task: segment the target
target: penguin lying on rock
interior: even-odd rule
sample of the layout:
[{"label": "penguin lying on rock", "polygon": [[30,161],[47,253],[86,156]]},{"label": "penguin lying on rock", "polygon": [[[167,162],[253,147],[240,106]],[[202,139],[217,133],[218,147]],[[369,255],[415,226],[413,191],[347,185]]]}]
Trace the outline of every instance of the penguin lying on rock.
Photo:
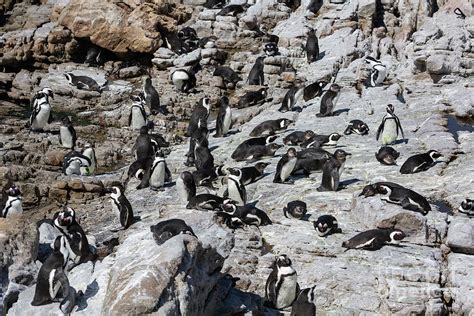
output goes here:
[{"label": "penguin lying on rock", "polygon": [[399,244],[402,239],[406,237],[405,233],[398,229],[373,229],[366,231],[362,232],[356,235],[350,239],[342,243],[342,247],[347,248],[347,250],[352,249],[379,250],[386,244]]}]

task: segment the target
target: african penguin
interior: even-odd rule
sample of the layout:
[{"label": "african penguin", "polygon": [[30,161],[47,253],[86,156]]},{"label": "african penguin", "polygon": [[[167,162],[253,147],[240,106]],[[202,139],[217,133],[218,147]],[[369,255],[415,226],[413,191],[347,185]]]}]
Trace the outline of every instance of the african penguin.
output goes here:
[{"label": "african penguin", "polygon": [[223,15],[221,16],[229,15],[229,14],[235,17],[239,14],[244,12],[249,6],[250,5],[244,4],[241,5],[237,4],[230,4],[226,6],[216,14],[219,15]]},{"label": "african penguin", "polygon": [[200,194],[190,197],[189,200],[188,204],[186,206],[187,209],[208,210],[215,210],[220,209],[220,205],[223,204],[224,200],[223,198],[216,195],[204,193],[205,194]]},{"label": "african penguin", "polygon": [[260,179],[264,176],[264,171],[267,166],[271,164],[270,163],[264,162],[260,162],[250,167],[244,167],[240,169],[242,173],[242,177],[241,182],[245,185],[247,185],[255,182]]},{"label": "african penguin", "polygon": [[[225,215],[229,215],[233,218],[237,218],[241,222],[244,224],[249,225],[263,226],[272,224],[272,222],[268,216],[263,210],[259,209],[254,206],[250,204],[242,205],[237,205],[237,202],[227,199],[220,207],[222,211],[217,212],[216,215]],[[227,214],[221,214],[225,212]]]},{"label": "african penguin", "polygon": [[150,189],[155,191],[158,190],[162,190],[166,182],[171,181],[171,174],[167,166],[164,156],[163,152],[159,151],[155,154],[154,160],[151,165],[146,170],[143,178],[141,184],[136,189],[141,189],[150,185]]},{"label": "african penguin", "polygon": [[267,57],[268,56],[275,56],[279,55],[279,49],[277,43],[271,42],[267,42],[269,43],[265,43],[264,46],[263,50]]},{"label": "african penguin", "polygon": [[367,124],[360,120],[351,120],[349,123],[349,124],[344,132],[345,135],[349,135],[353,133],[360,135],[367,135],[369,131],[369,128]]},{"label": "african penguin", "polygon": [[213,76],[220,76],[226,85],[227,88],[227,84],[232,84],[234,88],[238,81],[239,82],[243,79],[232,69],[230,67],[217,65],[213,73]]},{"label": "african penguin", "polygon": [[30,129],[33,131],[42,131],[46,125],[52,122],[51,107],[49,101],[49,97],[53,98],[53,91],[48,88],[44,88],[35,94],[31,103],[32,105],[32,111],[30,117]]},{"label": "african penguin", "polygon": [[[187,158],[185,163],[183,163],[187,166],[193,166],[195,163],[195,150],[198,143],[202,144],[204,145],[207,141],[209,132],[206,126],[201,126],[194,130],[191,135],[189,143],[188,153],[186,154]],[[207,150],[209,151],[208,147]],[[206,148],[201,148],[204,149]],[[209,154],[210,156],[210,151]]]},{"label": "african penguin", "polygon": [[459,212],[472,216],[474,215],[474,200],[466,198],[465,200],[461,202],[461,204],[458,209]]},{"label": "african penguin", "polygon": [[267,145],[275,141],[278,137],[279,136],[271,135],[270,136],[258,137],[248,139],[239,144],[232,154],[231,156],[233,159],[237,159],[242,156],[242,153],[249,147],[257,145]]},{"label": "african penguin", "polygon": [[199,101],[195,106],[191,115],[187,130],[187,135],[188,137],[192,136],[193,132],[197,129],[201,127],[207,127],[207,120],[209,116],[211,107],[210,99],[207,97],[202,97]]},{"label": "african penguin", "polygon": [[280,310],[291,306],[295,300],[299,290],[299,286],[297,282],[297,274],[293,267],[290,258],[286,255],[281,255],[276,258],[272,270],[267,280],[265,288],[265,300],[273,307]]},{"label": "african penguin", "polygon": [[228,188],[228,197],[233,200],[237,202],[237,205],[244,206],[247,202],[247,196],[246,189],[243,183],[241,182],[242,178],[242,172],[240,169],[232,168],[227,169],[229,172],[227,184]]},{"label": "african penguin", "polygon": [[154,225],[150,226],[150,231],[152,232],[155,242],[159,245],[161,245],[173,237],[180,234],[187,234],[197,238],[191,227],[187,225],[185,221],[181,219],[174,218],[174,219],[165,220],[158,223]]},{"label": "african penguin", "polygon": [[251,85],[259,85],[263,86],[264,84],[264,64],[263,59],[264,61],[265,56],[259,56],[256,60],[252,68],[249,73],[248,80],[248,84]]},{"label": "african penguin", "polygon": [[76,142],[77,139],[76,132],[69,117],[65,116],[62,120],[62,125],[60,126],[59,141],[62,146],[66,148],[73,149],[74,149]]},{"label": "african penguin", "polygon": [[88,169],[90,175],[94,174],[97,164],[97,162],[95,154],[94,144],[92,143],[86,143],[84,148],[82,152],[82,155],[90,159],[90,165]]},{"label": "african penguin", "polygon": [[251,131],[249,135],[252,137],[258,136],[266,133],[271,135],[276,133],[278,131],[286,130],[293,122],[293,121],[285,118],[281,118],[283,119],[269,120],[265,121],[259,124]]},{"label": "african penguin", "polygon": [[323,5],[324,1],[322,0],[310,0],[310,1],[307,7],[307,10],[311,11],[313,14],[317,14],[319,10],[320,10]]},{"label": "african penguin", "polygon": [[322,146],[335,146],[337,145],[337,141],[343,136],[337,133],[332,133],[329,135],[314,135],[310,138],[308,138],[299,145],[303,148],[309,148],[314,147],[318,148]]},{"label": "african penguin", "polygon": [[375,155],[376,159],[382,164],[387,165],[396,165],[396,160],[400,155],[400,153],[398,152],[393,148],[389,146],[382,146],[379,150]]},{"label": "african penguin", "polygon": [[216,121],[216,132],[214,136],[215,137],[224,137],[230,130],[232,123],[232,113],[231,108],[229,104],[229,99],[225,96],[223,96],[220,101],[221,106],[220,106]]},{"label": "african penguin", "polygon": [[305,48],[306,52],[307,60],[308,64],[311,64],[313,62],[317,61],[319,56],[319,47],[318,40],[315,29],[310,28],[308,34],[308,36]]},{"label": "african penguin", "polygon": [[315,135],[314,131],[308,130],[306,131],[296,131],[289,134],[283,138],[283,143],[286,145],[299,145],[310,139],[312,139]]},{"label": "african penguin", "polygon": [[292,86],[287,92],[284,97],[282,103],[282,104],[278,111],[282,112],[293,111],[294,106],[296,102],[296,100],[295,96],[299,89],[299,87],[297,86]]},{"label": "african penguin", "polygon": [[406,236],[404,232],[398,229],[374,229],[362,232],[356,235],[350,239],[342,243],[342,247],[349,249],[358,249],[373,250],[377,250],[383,247],[386,243],[395,244],[399,244],[402,239]]},{"label": "african penguin", "polygon": [[435,165],[438,160],[442,155],[438,151],[434,150],[430,150],[426,153],[414,155],[408,158],[403,164],[400,169],[400,174],[406,174],[415,173],[428,170],[430,168]]},{"label": "african penguin", "polygon": [[128,121],[128,125],[132,128],[136,130],[140,130],[142,127],[147,126],[147,115],[145,109],[145,105],[146,103],[142,93],[136,96],[132,96],[129,98],[133,101],[132,103],[132,107],[131,107]]},{"label": "african penguin", "polygon": [[240,97],[237,106],[240,109],[263,104],[266,100],[267,94],[266,88],[262,88],[256,91],[249,91]]},{"label": "african penguin", "polygon": [[144,127],[141,127],[133,148],[135,151],[135,156],[137,160],[145,159],[154,156],[156,151],[156,147],[152,144],[151,137],[148,133],[148,127],[146,126],[142,126]]},{"label": "african penguin", "polygon": [[329,116],[333,115],[334,107],[335,109],[336,98],[342,87],[337,84],[332,84],[329,89],[329,90],[324,93],[321,99],[320,107],[320,111],[321,112],[316,115],[318,117],[322,117]]},{"label": "african penguin", "polygon": [[112,209],[116,214],[120,221],[121,226],[125,229],[131,226],[134,222],[133,211],[132,207],[130,203],[124,194],[124,189],[122,185],[115,185],[105,191],[110,193],[110,197]]},{"label": "african penguin", "polygon": [[275,183],[282,183],[293,184],[295,180],[288,180],[288,179],[293,171],[297,160],[297,154],[295,148],[289,148],[286,154],[284,154],[278,163],[275,175],[273,181]]},{"label": "african penguin", "polygon": [[237,161],[247,160],[254,161],[258,160],[264,157],[273,157],[278,149],[282,147],[283,146],[278,144],[272,143],[271,143],[267,145],[256,145],[247,147],[242,149],[239,153],[238,157],[233,159]]},{"label": "african penguin", "polygon": [[179,197],[184,202],[189,202],[190,198],[196,195],[196,185],[194,181],[193,175],[188,171],[183,171],[180,175],[176,181],[176,185]]},{"label": "african penguin", "polygon": [[331,158],[326,161],[323,167],[323,172],[321,186],[316,189],[321,192],[324,191],[337,191],[339,187],[340,177],[344,168],[345,161],[347,156],[352,154],[343,151],[345,150],[338,149]]},{"label": "african penguin", "polygon": [[295,200],[288,203],[286,207],[283,208],[283,212],[285,217],[287,218],[291,217],[292,218],[301,219],[306,215],[307,211],[307,206],[305,202],[299,200]]},{"label": "african penguin", "polygon": [[214,158],[210,151],[209,147],[208,146],[208,141],[206,138],[202,138],[197,140],[195,145],[194,152],[194,156],[195,160],[194,162],[195,166],[198,171],[205,170],[212,170],[214,167]]},{"label": "african penguin", "polygon": [[378,86],[382,84],[386,77],[387,71],[387,67],[384,65],[379,61],[369,56],[365,58],[365,62],[371,66],[369,79],[367,79],[366,86],[370,86],[373,87]]},{"label": "african penguin", "polygon": [[171,80],[174,86],[180,91],[186,93],[190,93],[196,86],[196,74],[201,68],[199,63],[197,63],[188,69],[179,69],[172,72],[171,76]]},{"label": "african penguin", "polygon": [[303,98],[305,102],[306,102],[317,97],[321,97],[321,96],[323,92],[323,88],[328,84],[327,82],[323,80],[319,80],[307,86],[303,89]]},{"label": "african penguin", "polygon": [[312,222],[317,233],[320,237],[325,237],[331,234],[337,233],[341,233],[342,231],[339,227],[338,229],[338,224],[337,220],[334,216],[330,215],[321,215],[323,216],[319,216],[317,220]]},{"label": "african penguin", "polygon": [[68,175],[91,175],[90,166],[91,168],[91,160],[84,155],[78,152],[73,150],[66,155],[63,160],[62,168],[63,174]]},{"label": "african penguin", "polygon": [[293,303],[291,312],[290,316],[316,316],[316,286],[312,286],[314,287],[304,289],[300,291],[295,302]]},{"label": "african penguin", "polygon": [[5,192],[7,198],[2,208],[1,215],[0,217],[7,218],[9,217],[21,215],[23,213],[22,200],[21,192],[17,186],[13,185],[7,190]]},{"label": "african penguin", "polygon": [[65,73],[64,75],[69,83],[69,84],[74,86],[79,89],[83,90],[96,91],[100,93],[104,90],[104,88],[107,83],[107,81],[103,86],[99,86],[99,84],[93,79],[87,76],[77,75],[72,74],[74,73]]},{"label": "african penguin", "polygon": [[145,77],[142,90],[143,94],[145,103],[149,108],[152,114],[155,115],[160,112],[161,113],[166,114],[166,109],[163,109],[160,105],[160,101],[158,92],[157,92],[152,83],[152,81],[150,77]]},{"label": "african penguin", "polygon": [[380,136],[382,137],[382,145],[388,145],[392,144],[397,140],[399,131],[401,132],[403,140],[405,139],[402,127],[401,126],[399,118],[394,114],[394,107],[392,104],[388,104],[386,108],[387,114],[383,118],[381,123],[378,128],[376,135],[376,140],[379,140]]}]

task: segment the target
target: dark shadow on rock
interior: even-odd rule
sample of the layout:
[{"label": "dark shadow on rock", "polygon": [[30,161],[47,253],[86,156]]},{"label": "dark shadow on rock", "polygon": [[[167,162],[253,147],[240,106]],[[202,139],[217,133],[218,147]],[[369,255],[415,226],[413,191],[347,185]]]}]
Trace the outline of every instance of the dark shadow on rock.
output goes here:
[{"label": "dark shadow on rock", "polygon": [[346,108],[342,109],[340,109],[333,112],[332,115],[333,116],[339,116],[340,114],[349,112],[350,109]]},{"label": "dark shadow on rock", "polygon": [[351,179],[340,182],[339,190],[347,188],[347,186],[348,186],[354,183],[360,182],[361,180],[356,178],[352,178],[354,179]]},{"label": "dark shadow on rock", "polygon": [[439,212],[444,213],[449,215],[453,215],[453,212],[451,208],[446,202],[442,201],[436,201],[430,204],[434,204]]},{"label": "dark shadow on rock", "polygon": [[84,293],[78,297],[77,304],[78,308],[77,311],[85,310],[88,306],[87,300],[95,296],[99,291],[99,287],[98,283],[96,279],[94,279],[87,287],[85,293]]}]

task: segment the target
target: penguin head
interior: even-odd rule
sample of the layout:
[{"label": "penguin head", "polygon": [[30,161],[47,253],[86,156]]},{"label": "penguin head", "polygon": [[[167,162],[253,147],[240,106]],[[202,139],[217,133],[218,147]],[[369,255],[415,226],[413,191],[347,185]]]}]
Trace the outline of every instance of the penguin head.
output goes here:
[{"label": "penguin head", "polygon": [[71,73],[65,73],[64,75],[67,80],[68,80],[69,84],[72,84],[73,79],[74,75]]},{"label": "penguin head", "polygon": [[139,135],[144,135],[148,134],[148,127],[146,126],[142,126],[140,129],[139,133],[141,134]]},{"label": "penguin head", "polygon": [[229,174],[237,177],[240,179],[242,174],[242,171],[238,168],[228,168],[228,170]]},{"label": "penguin head", "polygon": [[322,237],[328,234],[330,229],[329,225],[328,227],[328,222],[326,221],[321,220],[321,216],[317,221],[313,221],[313,225],[318,235]]},{"label": "penguin head", "polygon": [[275,262],[276,266],[280,268],[283,267],[291,267],[292,264],[291,259],[285,254],[283,254],[277,257]]},{"label": "penguin head", "polygon": [[207,109],[208,113],[210,110],[210,105],[211,107],[210,98],[206,97],[203,97],[200,101],[200,103],[203,107]]},{"label": "penguin head", "polygon": [[466,200],[462,201],[460,206],[458,210],[462,212],[464,211],[465,212],[473,209],[473,203],[474,201],[470,199],[464,199]]},{"label": "penguin head", "polygon": [[304,139],[306,140],[310,139],[315,136],[315,135],[314,131],[310,130],[306,130],[308,131],[305,131],[304,135]]},{"label": "penguin head", "polygon": [[60,225],[58,226],[68,226],[72,224],[76,221],[75,216],[75,212],[71,207],[65,206],[62,211],[57,212],[52,219]]},{"label": "penguin head", "polygon": [[15,197],[21,196],[21,192],[19,188],[15,185],[12,185],[7,191],[6,189],[6,193],[8,196]]},{"label": "penguin head", "polygon": [[361,193],[358,195],[361,196],[367,197],[374,196],[376,194],[376,190],[374,185],[366,185],[363,189]]},{"label": "penguin head", "polygon": [[379,194],[386,195],[390,194],[391,190],[388,186],[380,184],[376,184],[375,187],[375,192]]},{"label": "penguin head", "polygon": [[330,90],[334,92],[339,92],[341,90],[341,86],[335,83],[331,85]]},{"label": "penguin head", "polygon": [[260,162],[256,164],[255,167],[259,172],[263,173],[264,169],[269,165],[271,164],[267,162]]},{"label": "penguin head", "polygon": [[435,150],[431,150],[429,151],[428,152],[429,156],[431,157],[433,161],[435,161],[439,158],[443,156],[437,151]]},{"label": "penguin head", "polygon": [[369,64],[380,64],[381,62],[370,56],[368,56],[365,58],[365,62]]},{"label": "penguin head", "polygon": [[282,128],[286,128],[293,123],[293,120],[288,119],[284,118],[286,119],[281,119],[280,122],[280,127]]},{"label": "penguin head", "polygon": [[329,135],[329,141],[334,142],[338,141],[338,140],[343,136],[337,133],[333,133]]},{"label": "penguin head", "polygon": [[296,148],[289,148],[287,152],[287,155],[291,158],[292,158],[296,157],[297,153],[295,149]]},{"label": "penguin head", "polygon": [[339,149],[335,151],[334,156],[334,157],[339,160],[343,160],[348,156],[352,154],[344,151],[345,150]]},{"label": "penguin head", "polygon": [[305,202],[299,200],[295,200],[288,203],[286,209],[292,213],[294,217],[301,218],[306,214],[307,210],[307,206]]},{"label": "penguin head", "polygon": [[237,208],[236,203],[236,202],[230,199],[226,199],[220,206],[220,207],[223,211],[227,213],[234,214]]},{"label": "penguin head", "polygon": [[267,96],[267,90],[266,88],[262,88],[258,90],[259,92],[263,97],[264,98],[268,97]]},{"label": "penguin head", "polygon": [[113,186],[107,189],[106,188],[106,192],[110,193],[114,196],[117,197],[123,194],[124,189],[121,184],[117,184]]},{"label": "penguin head", "polygon": [[386,107],[386,109],[387,113],[388,113],[393,115],[394,113],[394,109],[395,111],[393,104],[388,104]]},{"label": "penguin head", "polygon": [[68,116],[64,116],[66,117],[63,117],[61,121],[64,126],[67,126],[71,124],[71,121],[69,117]]},{"label": "penguin head", "polygon": [[185,183],[194,182],[194,179],[191,173],[192,172],[187,171],[183,171],[180,175],[180,177],[183,181]]},{"label": "penguin head", "polygon": [[226,96],[222,96],[220,100],[221,105],[228,106],[229,102],[229,98]]},{"label": "penguin head", "polygon": [[315,36],[315,31],[316,33],[315,29],[309,27],[307,33],[308,38],[310,36]]},{"label": "penguin head", "polygon": [[280,148],[283,146],[275,143],[271,143],[267,145],[267,149],[268,147],[271,151],[275,152]]},{"label": "penguin head", "polygon": [[402,231],[398,229],[395,229],[391,231],[389,236],[390,238],[390,242],[393,243],[397,244],[401,242],[400,241],[406,237],[405,233]]},{"label": "penguin head", "polygon": [[318,80],[318,85],[321,89],[325,87],[328,83],[328,82],[324,80],[320,80],[319,82]]},{"label": "penguin head", "polygon": [[50,98],[54,99],[54,97],[52,89],[45,87],[47,88],[44,88],[40,91],[48,97],[52,97]]}]

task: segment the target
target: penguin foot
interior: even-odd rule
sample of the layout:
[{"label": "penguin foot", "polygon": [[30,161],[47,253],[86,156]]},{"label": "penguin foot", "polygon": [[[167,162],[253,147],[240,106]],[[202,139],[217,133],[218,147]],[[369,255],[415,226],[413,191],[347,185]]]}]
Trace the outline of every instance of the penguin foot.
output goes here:
[{"label": "penguin foot", "polygon": [[294,184],[295,181],[292,179],[290,180],[288,180],[281,183],[286,184],[290,184],[290,185]]}]

